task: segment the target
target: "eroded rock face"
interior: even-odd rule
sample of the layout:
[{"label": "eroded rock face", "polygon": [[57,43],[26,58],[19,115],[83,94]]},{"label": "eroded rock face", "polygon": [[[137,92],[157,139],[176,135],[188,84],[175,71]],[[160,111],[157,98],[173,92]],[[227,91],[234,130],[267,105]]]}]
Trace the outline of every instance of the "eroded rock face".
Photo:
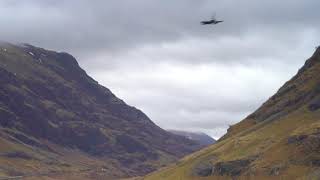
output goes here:
[{"label": "eroded rock face", "polygon": [[34,158],[30,155],[24,152],[18,151],[14,151],[16,152],[11,152],[0,154],[0,158],[2,155],[3,157],[12,158],[17,158],[26,160],[30,160]]},{"label": "eroded rock face", "polygon": [[214,162],[216,163],[209,161],[201,162],[194,167],[193,174],[197,176],[205,177],[210,176],[238,176],[242,173],[247,171],[249,168],[250,164],[256,157],[248,159],[243,159],[231,161],[221,162]]},{"label": "eroded rock face", "polygon": [[314,152],[315,151],[320,149],[320,134],[312,134],[307,137],[307,138],[303,140],[302,145],[306,151]]},{"label": "eroded rock face", "polygon": [[309,106],[308,104],[308,109],[311,111],[317,111],[320,107],[320,97],[318,97],[316,98],[310,102]]},{"label": "eroded rock face", "polygon": [[198,164],[193,168],[193,174],[196,176],[204,177],[211,176],[214,171],[214,167],[211,162],[202,162]]},{"label": "eroded rock face", "polygon": [[308,135],[295,135],[297,136],[292,136],[288,138],[288,144],[299,144],[303,142],[303,139],[304,141],[307,137],[308,139]]},{"label": "eroded rock face", "polygon": [[239,160],[224,162],[220,162],[215,164],[214,167],[213,175],[224,176],[224,175],[233,176],[237,176],[241,174],[242,172],[246,171],[248,167],[252,161],[253,160],[247,159],[243,159],[245,160]]},{"label": "eroded rock face", "polygon": [[271,166],[269,173],[269,175],[273,176],[277,176],[280,175],[281,171],[286,167],[280,165],[276,165],[272,167]]},{"label": "eroded rock face", "polygon": [[298,135],[292,136],[288,138],[288,144],[295,147],[291,147],[297,149],[301,152],[306,155],[301,157],[300,157],[295,160],[295,163],[313,167],[320,167],[320,158],[318,154],[320,149],[320,132],[315,132],[317,133]]},{"label": "eroded rock face", "polygon": [[303,147],[304,150],[307,151],[313,152],[320,149],[320,133],[315,133],[311,134],[305,135],[300,135],[292,136],[288,138],[288,143],[290,144],[294,144]]}]

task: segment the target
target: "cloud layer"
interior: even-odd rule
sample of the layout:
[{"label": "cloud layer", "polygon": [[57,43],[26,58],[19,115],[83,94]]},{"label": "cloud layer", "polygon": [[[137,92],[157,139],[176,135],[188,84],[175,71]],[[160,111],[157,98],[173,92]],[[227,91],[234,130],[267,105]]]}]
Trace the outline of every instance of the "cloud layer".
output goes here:
[{"label": "cloud layer", "polygon": [[[211,0],[178,0],[174,1],[164,0],[107,0],[67,0],[56,1],[52,0],[1,0],[0,5],[0,39],[12,42],[24,42],[51,49],[69,52],[76,56],[84,69],[102,84],[106,86],[127,102],[143,110],[162,128],[198,131],[204,131],[217,138],[224,134],[228,125],[236,123],[254,110],[270,96],[287,80],[294,74],[319,43],[320,27],[319,13],[320,0],[287,0],[281,1],[227,0],[223,1]],[[216,26],[200,26],[200,21],[211,17],[214,12],[225,22]]]}]

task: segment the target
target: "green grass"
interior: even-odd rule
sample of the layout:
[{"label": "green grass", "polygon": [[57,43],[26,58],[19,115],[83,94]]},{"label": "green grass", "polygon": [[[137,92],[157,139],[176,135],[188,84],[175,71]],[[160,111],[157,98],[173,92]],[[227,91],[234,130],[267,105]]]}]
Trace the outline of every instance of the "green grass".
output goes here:
[{"label": "green grass", "polygon": [[217,158],[216,162],[221,161],[229,161],[248,158],[256,155],[260,155],[260,158],[254,162],[254,168],[260,177],[268,177],[267,172],[264,168],[269,168],[275,166],[276,164],[283,163],[288,166],[281,176],[284,177],[290,177],[294,178],[303,177],[311,168],[304,165],[297,166],[289,163],[289,162],[295,152],[295,148],[288,147],[287,138],[293,134],[309,134],[317,129],[320,125],[317,121],[319,117],[317,113],[310,113],[305,110],[305,108],[302,108],[288,116],[261,127],[253,127],[244,133],[240,133],[224,140],[200,152],[188,156],[182,160],[177,165],[173,165],[167,168],[149,175],[145,177],[145,180],[160,180],[164,179],[169,180],[181,179],[185,180],[200,179],[219,179],[219,177],[214,177],[212,176],[207,178],[193,177],[191,173],[196,164],[206,161],[212,156],[216,156]]}]

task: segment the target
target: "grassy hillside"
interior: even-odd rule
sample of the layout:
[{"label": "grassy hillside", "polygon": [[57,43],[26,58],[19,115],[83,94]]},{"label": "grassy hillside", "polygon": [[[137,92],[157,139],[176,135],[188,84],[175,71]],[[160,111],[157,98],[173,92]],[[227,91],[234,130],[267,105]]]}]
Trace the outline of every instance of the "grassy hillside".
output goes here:
[{"label": "grassy hillside", "polygon": [[153,123],[143,112],[136,108],[128,105],[123,101],[115,96],[110,90],[104,87],[87,75],[85,71],[81,69],[74,57],[66,53],[51,51],[29,45],[14,45],[6,43],[0,45],[0,162],[0,176],[40,176],[41,174],[55,176],[62,174],[75,174],[78,178],[82,173],[85,179],[103,178],[110,177],[111,179],[146,174],[199,148],[198,144],[181,136],[174,135],[165,131]]},{"label": "grassy hillside", "polygon": [[320,176],[320,82],[320,48],[314,54],[299,71],[298,74],[289,81],[273,96],[255,112],[239,123],[231,127],[226,135],[219,140],[219,142],[207,148],[186,157],[177,163],[157,172],[150,174],[143,179],[148,180],[165,180],[222,179],[318,179]]}]

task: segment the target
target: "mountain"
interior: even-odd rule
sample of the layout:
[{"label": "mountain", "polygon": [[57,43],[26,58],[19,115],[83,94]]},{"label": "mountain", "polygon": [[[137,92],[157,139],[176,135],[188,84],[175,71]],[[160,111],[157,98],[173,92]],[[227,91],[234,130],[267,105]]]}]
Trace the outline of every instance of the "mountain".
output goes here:
[{"label": "mountain", "polygon": [[80,68],[75,58],[69,54],[47,50],[29,45],[15,45],[7,43],[1,43],[0,48],[0,156],[0,176],[20,176],[27,177],[48,176],[60,179],[112,179],[132,176],[143,175],[196,150],[200,147],[196,142],[167,132],[156,125],[140,110],[128,105],[122,100],[118,98],[108,89],[104,87],[87,75],[85,71]]},{"label": "mountain", "polygon": [[201,145],[205,147],[206,146],[213,144],[217,141],[216,140],[204,133],[198,132],[192,132],[176,130],[167,130],[170,132],[174,134],[182,136],[187,138],[191,140],[193,140],[197,142]]},{"label": "mountain", "polygon": [[228,129],[227,134],[220,139],[217,143],[209,147],[184,158],[179,162],[161,171],[149,175],[144,179],[149,180],[165,179],[168,180],[181,179],[185,180],[194,179],[319,179],[320,175],[320,77],[320,47],[316,51],[312,56],[292,79],[284,84],[275,95],[274,95],[258,109],[242,121]]}]

